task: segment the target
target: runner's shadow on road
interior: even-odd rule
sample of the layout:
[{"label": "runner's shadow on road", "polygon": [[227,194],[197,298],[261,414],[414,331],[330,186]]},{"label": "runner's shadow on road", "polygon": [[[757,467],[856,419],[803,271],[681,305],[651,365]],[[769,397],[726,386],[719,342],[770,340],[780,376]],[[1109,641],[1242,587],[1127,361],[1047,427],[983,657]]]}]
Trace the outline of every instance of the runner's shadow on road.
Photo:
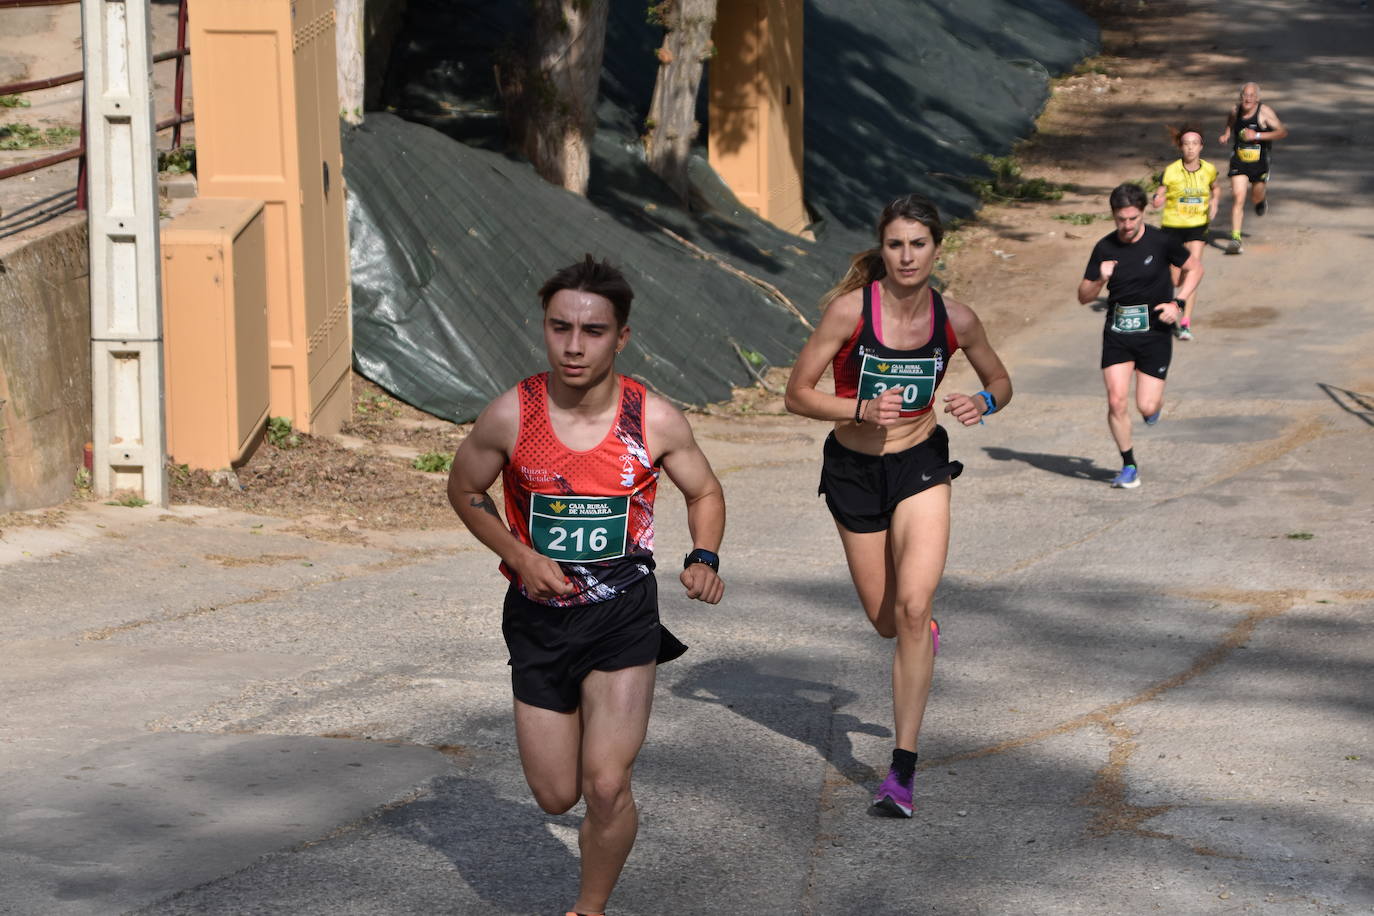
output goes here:
[{"label": "runner's shadow on road", "polygon": [[452,862],[466,884],[487,904],[503,912],[563,912],[567,903],[577,897],[579,862],[566,844],[551,833],[550,824],[562,825],[573,843],[581,813],[556,816],[543,813],[533,800],[514,802],[502,797],[481,780],[456,776],[435,780],[428,796],[387,813],[383,819],[390,831],[431,848]]},{"label": "runner's shadow on road", "polygon": [[[850,733],[857,733],[886,738],[893,734],[886,726],[865,722],[853,715],[839,710],[858,699],[858,694],[830,683],[762,670],[760,660],[720,659],[697,664],[673,685],[672,692],[677,697],[722,706],[779,734],[812,747],[848,780],[857,784],[872,782],[882,774],[855,758]],[[778,656],[774,660],[778,666],[793,670],[802,662],[789,656]]]},{"label": "runner's shadow on road", "polygon": [[1112,469],[1097,467],[1091,459],[1079,456],[1070,456],[1023,452],[1000,447],[985,447],[984,451],[992,459],[998,461],[1021,461],[1035,468],[1075,479],[1104,482],[1109,481],[1116,475]]}]

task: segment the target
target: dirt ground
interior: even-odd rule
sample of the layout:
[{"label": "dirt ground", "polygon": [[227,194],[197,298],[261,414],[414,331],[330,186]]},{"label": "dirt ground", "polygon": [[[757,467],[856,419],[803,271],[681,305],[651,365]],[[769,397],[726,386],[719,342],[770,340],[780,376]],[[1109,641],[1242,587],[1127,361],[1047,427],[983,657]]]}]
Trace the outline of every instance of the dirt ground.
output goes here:
[{"label": "dirt ground", "polygon": [[[1058,199],[992,202],[947,240],[942,273],[950,295],[975,307],[996,345],[1033,321],[1033,309],[1006,291],[1060,285],[1063,262],[1085,260],[1092,240],[1110,230],[1105,196],[1117,182],[1150,176],[1178,155],[1166,137],[1165,125],[1196,119],[1219,129],[1226,98],[1190,83],[1187,72],[1165,72],[1154,52],[1164,40],[1178,42],[1174,25],[1188,10],[1185,2],[1139,4],[1105,0],[1084,5],[1103,27],[1103,54],[1083,63],[1074,74],[1056,80],[1036,135],[1018,145],[1015,155],[1027,178],[1045,178],[1064,192]],[[469,427],[440,420],[401,403],[367,380],[354,376],[354,416],[338,438],[295,435],[277,443],[265,441],[234,477],[171,468],[171,500],[292,518],[321,538],[351,538],[361,529],[384,530],[455,527],[459,524],[444,495],[445,472],[416,469],[415,461],[425,455],[451,455]],[[781,396],[787,371],[772,369],[767,384],[738,390],[730,403],[710,406],[693,417],[693,423],[713,425],[728,417],[785,417]],[[61,508],[0,518],[0,528],[60,522]],[[1227,60],[1212,47],[1193,49],[1200,64],[1215,68]],[[1115,123],[1130,124],[1130,130],[1109,129]],[[1203,156],[1219,157],[1215,144]]]}]

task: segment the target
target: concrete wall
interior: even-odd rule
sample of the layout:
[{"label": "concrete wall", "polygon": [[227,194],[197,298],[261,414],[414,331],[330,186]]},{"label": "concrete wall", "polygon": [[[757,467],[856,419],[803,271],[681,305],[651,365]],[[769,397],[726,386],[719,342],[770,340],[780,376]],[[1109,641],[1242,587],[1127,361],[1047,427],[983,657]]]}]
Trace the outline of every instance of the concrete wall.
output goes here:
[{"label": "concrete wall", "polygon": [[0,241],[0,512],[54,505],[65,500],[73,491],[75,475],[82,465],[84,444],[91,439],[92,402],[87,225],[84,213],[72,213],[57,219],[43,236],[22,242]]}]

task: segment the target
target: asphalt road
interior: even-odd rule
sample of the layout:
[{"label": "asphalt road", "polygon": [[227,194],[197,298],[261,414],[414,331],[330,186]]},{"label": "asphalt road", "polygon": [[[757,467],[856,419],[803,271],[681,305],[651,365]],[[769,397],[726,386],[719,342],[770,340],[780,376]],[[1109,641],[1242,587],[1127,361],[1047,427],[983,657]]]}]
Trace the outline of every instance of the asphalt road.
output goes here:
[{"label": "asphalt road", "polygon": [[[1069,263],[1030,327],[1000,347],[1017,386],[1016,402],[982,427],[951,432],[966,473],[956,484],[951,562],[936,604],[944,635],[923,741],[915,819],[872,819],[866,804],[890,748],[889,646],[872,633],[857,607],[832,526],[814,490],[823,425],[789,418],[701,419],[697,432],[726,485],[731,517],[723,557],[728,601],[714,608],[685,601],[670,574],[662,576],[665,619],[693,650],[661,670],[650,737],[635,774],[642,833],[611,905],[617,916],[672,913],[785,914],[1374,913],[1374,602],[1370,460],[1374,429],[1374,312],[1369,308],[1374,100],[1374,21],[1356,4],[1230,3],[1247,29],[1269,28],[1264,86],[1290,127],[1271,207],[1238,259],[1211,250],[1197,341],[1179,345],[1162,423],[1136,432],[1143,487],[1110,490],[1115,465],[1097,364],[1100,317],[1072,303],[1081,263]],[[515,756],[494,559],[463,533],[409,532],[321,541],[289,521],[184,507],[165,512],[93,505],[60,530],[7,532],[0,553],[0,914],[450,914],[563,912],[576,891],[575,816],[547,817],[530,800]],[[688,547],[680,501],[668,486],[660,492],[660,556],[676,558]]]}]

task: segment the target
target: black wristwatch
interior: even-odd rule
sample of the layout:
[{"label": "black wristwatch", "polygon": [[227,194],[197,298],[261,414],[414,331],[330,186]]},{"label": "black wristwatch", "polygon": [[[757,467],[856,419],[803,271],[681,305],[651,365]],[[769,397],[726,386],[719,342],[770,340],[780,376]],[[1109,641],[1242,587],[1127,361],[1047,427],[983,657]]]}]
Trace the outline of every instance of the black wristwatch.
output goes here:
[{"label": "black wristwatch", "polygon": [[1176,297],[1174,301],[1179,309],[1182,310],[1186,309],[1186,299]]},{"label": "black wristwatch", "polygon": [[700,548],[695,548],[685,555],[683,567],[685,569],[696,563],[701,563],[707,565],[714,571],[719,572],[719,557],[716,553]]}]

